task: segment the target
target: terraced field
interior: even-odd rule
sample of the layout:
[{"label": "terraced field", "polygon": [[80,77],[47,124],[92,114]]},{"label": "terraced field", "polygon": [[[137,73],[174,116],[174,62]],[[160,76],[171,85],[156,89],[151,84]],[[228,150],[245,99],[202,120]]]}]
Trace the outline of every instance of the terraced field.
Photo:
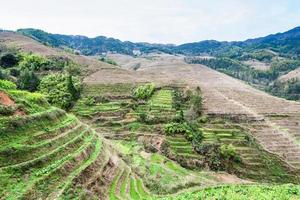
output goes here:
[{"label": "terraced field", "polygon": [[224,123],[219,124],[217,123],[210,124],[208,128],[202,128],[204,134],[204,138],[203,142],[209,144],[230,144],[234,146],[240,157],[242,161],[241,165],[235,167],[235,173],[247,178],[251,179],[262,180],[265,182],[279,182],[285,179],[288,181],[293,179],[295,175],[293,173],[297,174],[296,171],[287,174],[286,171],[290,171],[290,167],[282,161],[279,157],[273,156],[262,149],[251,136],[249,133],[245,132],[238,125],[227,123],[224,129]]},{"label": "terraced field", "polygon": [[[79,102],[73,111],[80,114],[80,110],[93,110],[97,112],[89,116],[82,115],[83,119],[87,119],[96,130],[106,138],[113,141],[113,146],[117,146],[118,151],[123,155],[128,166],[131,166],[131,172],[138,168],[138,175],[153,195],[158,191],[152,191],[150,187],[144,177],[150,177],[151,175],[144,175],[141,171],[141,162],[145,162],[144,158],[140,161],[140,156],[145,156],[149,157],[149,148],[155,151],[161,152],[171,160],[173,166],[175,161],[184,167],[198,169],[203,167],[205,156],[196,152],[191,142],[181,135],[169,136],[165,136],[163,132],[164,123],[167,123],[181,112],[173,108],[173,102],[174,90],[171,86],[156,90],[149,100],[136,104],[129,94],[135,86],[131,85],[121,91],[113,92],[111,94],[103,92],[103,96],[109,99],[104,105],[119,105],[118,108],[108,110],[99,107],[98,102],[91,106],[87,106],[83,102]],[[266,182],[297,182],[296,173],[277,157],[263,150],[255,141],[252,137],[242,125],[238,125],[234,122],[221,120],[216,119],[199,126],[204,135],[204,144],[232,144],[236,149],[243,162],[234,166],[230,172],[244,178]],[[103,88],[112,87],[112,92],[114,87],[118,87],[118,85],[93,85],[93,90],[86,95],[90,96],[97,95],[95,87],[99,87],[98,91],[103,91]],[[140,119],[140,113],[146,113],[148,121],[142,122]],[[139,160],[139,165],[135,167],[134,165],[135,159]],[[120,180],[122,175],[114,178]],[[130,154],[131,157],[126,158],[126,154]],[[131,150],[139,147],[141,150]],[[168,150],[164,149],[166,144]],[[184,111],[187,106],[183,106]],[[240,180],[236,179],[237,183]],[[121,197],[118,191],[118,196]]]},{"label": "terraced field", "polygon": [[[299,183],[300,150],[299,143],[299,120],[300,104],[273,97],[252,88],[237,80],[203,66],[185,64],[182,59],[175,56],[153,56],[136,71],[130,71],[106,65],[93,59],[82,56],[68,55],[69,59],[74,59],[84,66],[87,65],[86,74],[91,74],[84,79],[85,84],[81,98],[69,114],[48,104],[41,95],[15,90],[2,90],[1,96],[7,95],[14,106],[22,105],[10,116],[0,116],[0,199],[154,199],[168,197],[182,193],[201,190],[205,188],[229,183],[248,184],[253,182],[266,183]],[[241,161],[233,163],[231,167],[219,172],[213,172],[207,164],[207,155],[199,153],[194,144],[182,134],[166,135],[164,129],[165,125],[179,116],[186,116],[188,105],[185,101],[180,109],[174,107],[174,95],[177,90],[184,92],[189,89],[194,90],[197,86],[201,87],[204,103],[204,115],[195,122],[199,130],[203,132],[203,145],[232,145]],[[1,41],[26,51],[40,50],[43,55],[62,55],[55,49],[49,48],[22,36],[7,34],[1,37]],[[132,96],[132,89],[145,82],[154,82],[157,87],[154,93],[149,99],[138,101]],[[293,197],[298,194],[296,188],[292,191],[284,189],[283,193]]]},{"label": "terraced field", "polygon": [[[1,146],[0,151],[0,188],[1,199],[66,199],[71,194],[70,189],[73,191],[73,185],[77,185],[81,177],[96,163],[106,164],[102,160],[105,155],[109,161],[113,157],[113,153],[98,134],[88,126],[80,122],[74,115],[65,113],[64,111],[50,106],[41,95],[15,90],[1,90],[3,95],[12,102],[18,102],[23,103],[21,115],[17,117],[13,116],[0,116],[1,127],[0,142]],[[102,172],[97,175],[102,178]],[[99,193],[100,196],[105,194]]]},{"label": "terraced field", "polygon": [[[148,63],[142,66],[135,72],[139,79],[131,79],[131,81],[139,82],[146,79],[159,85],[174,84],[180,84],[192,88],[199,86],[201,87],[204,99],[204,105],[205,113],[209,115],[223,117],[233,119],[239,121],[247,121],[253,128],[249,128],[250,132],[264,148],[270,152],[278,155],[294,168],[298,170],[300,159],[300,148],[294,136],[298,134],[300,130],[298,121],[300,110],[300,103],[277,98],[255,89],[239,80],[233,78],[204,66],[200,65],[190,65],[183,63],[181,58],[173,57],[171,61],[163,56],[160,58],[165,61],[155,65],[155,61],[152,61],[153,66]],[[85,79],[86,83],[91,84],[101,83],[105,74],[96,73]],[[274,121],[268,117],[273,114],[278,115],[285,115],[287,118],[296,123],[287,123],[284,118]],[[127,83],[129,78],[119,74],[115,76],[119,82]],[[270,135],[273,140],[271,143],[267,139]],[[129,57],[126,62],[124,61],[123,65],[130,61]],[[112,78],[114,77],[111,73],[108,77]],[[115,59],[118,61],[117,55]]]}]

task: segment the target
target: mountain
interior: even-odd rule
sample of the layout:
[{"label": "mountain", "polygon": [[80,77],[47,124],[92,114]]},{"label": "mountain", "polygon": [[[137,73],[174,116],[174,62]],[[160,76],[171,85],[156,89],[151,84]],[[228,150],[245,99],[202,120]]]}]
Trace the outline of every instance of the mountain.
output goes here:
[{"label": "mountain", "polygon": [[111,52],[132,55],[134,50],[139,50],[144,53],[159,51],[167,53],[175,53],[189,55],[209,54],[214,55],[228,55],[228,51],[230,55],[240,54],[242,52],[255,51],[265,49],[273,50],[275,52],[286,55],[299,57],[300,53],[300,27],[298,27],[283,33],[279,33],[260,38],[250,39],[245,41],[233,42],[222,42],[211,40],[197,42],[178,45],[152,44],[148,43],[135,43],[128,41],[123,42],[117,39],[100,36],[93,38],[89,38],[85,36],[79,36],[55,34],[48,33],[37,29],[19,29],[18,32],[46,44],[56,47],[66,47],[78,50],[85,55],[96,55],[110,51]]},{"label": "mountain", "polygon": [[19,29],[17,32],[30,37],[42,43],[55,47],[67,47],[72,49],[79,50],[82,54],[87,55],[95,55],[108,52],[114,52],[124,54],[133,55],[133,50],[137,49],[143,52],[147,52],[155,50],[163,51],[167,51],[171,45],[167,45],[144,43],[135,43],[128,41],[123,42],[117,39],[104,37],[105,36],[100,36],[93,38],[89,38],[85,36],[75,35],[69,35],[53,34],[45,32],[41,30],[35,29]]}]

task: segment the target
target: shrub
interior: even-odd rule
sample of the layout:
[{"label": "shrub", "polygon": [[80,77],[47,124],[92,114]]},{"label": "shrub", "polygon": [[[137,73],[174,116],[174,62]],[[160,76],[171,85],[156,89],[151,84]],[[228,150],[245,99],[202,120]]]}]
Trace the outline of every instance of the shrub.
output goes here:
[{"label": "shrub", "polygon": [[15,107],[9,106],[4,106],[0,104],[0,115],[4,115],[7,116],[12,115],[15,111],[16,110]]},{"label": "shrub", "polygon": [[83,103],[88,106],[93,106],[95,104],[95,100],[93,96],[89,96],[83,99]]},{"label": "shrub", "polygon": [[0,66],[0,79],[10,80],[10,75],[8,71],[9,70],[2,70]]},{"label": "shrub", "polygon": [[181,109],[179,113],[176,113],[175,117],[173,119],[174,122],[180,123],[184,121],[184,115],[182,110]]},{"label": "shrub", "polygon": [[181,108],[183,104],[183,99],[182,95],[178,90],[174,90],[172,98],[172,107],[177,110],[181,109]]},{"label": "shrub", "polygon": [[169,123],[171,124],[166,124],[164,128],[165,133],[168,135],[173,135],[178,134],[185,133],[189,130],[187,130],[185,124],[181,123]]},{"label": "shrub", "polygon": [[0,80],[0,88],[2,89],[9,90],[13,90],[17,89],[17,88],[16,84],[10,81],[4,80]]},{"label": "shrub", "polygon": [[0,66],[4,66],[2,67],[7,68],[13,67],[17,65],[19,61],[19,57],[15,54],[11,53],[5,53],[7,54],[2,55],[0,59]]},{"label": "shrub", "polygon": [[20,68],[23,69],[27,69],[35,71],[39,70],[46,65],[47,65],[51,62],[49,60],[44,57],[38,55],[30,54],[26,54],[22,55],[22,60],[19,64]]},{"label": "shrub", "polygon": [[147,122],[148,117],[146,113],[145,112],[141,112],[140,114],[139,112],[139,116],[138,121],[143,123]]},{"label": "shrub", "polygon": [[136,99],[140,99],[143,100],[147,99],[151,97],[155,89],[155,85],[152,83],[148,84],[146,84],[138,87],[133,91],[133,95]]},{"label": "shrub", "polygon": [[198,128],[196,124],[192,123],[186,123],[188,122],[182,123],[176,123],[172,122],[174,123],[166,124],[164,128],[164,132],[168,135],[183,134],[186,138],[187,140],[191,141],[194,147],[201,144],[203,138],[203,134]]},{"label": "shrub", "polygon": [[33,92],[37,90],[40,81],[39,78],[33,73],[35,72],[28,70],[30,69],[25,69],[21,71],[17,84],[19,89],[23,90],[27,90],[31,92]]},{"label": "shrub", "polygon": [[201,91],[199,87],[197,87],[196,91],[190,98],[190,103],[193,108],[194,109],[196,113],[200,115],[202,112],[202,100]]},{"label": "shrub", "polygon": [[231,144],[227,145],[223,144],[222,146],[221,144],[220,150],[221,156],[225,159],[235,159],[237,157],[237,153],[235,147]]},{"label": "shrub", "polygon": [[73,104],[79,95],[81,86],[80,81],[77,77],[70,77],[69,75],[65,74],[52,74],[45,76],[41,81],[41,82],[39,86],[39,91],[43,94],[45,94],[48,101],[52,104],[64,109],[69,109]]}]

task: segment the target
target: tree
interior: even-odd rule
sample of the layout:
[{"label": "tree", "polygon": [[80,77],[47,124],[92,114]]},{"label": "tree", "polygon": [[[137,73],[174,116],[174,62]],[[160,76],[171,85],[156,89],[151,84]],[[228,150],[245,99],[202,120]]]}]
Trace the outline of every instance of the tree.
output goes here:
[{"label": "tree", "polygon": [[19,64],[19,65],[21,68],[22,69],[29,69],[34,71],[38,71],[39,70],[43,67],[49,64],[49,60],[41,56],[32,54],[27,54],[29,55],[24,55],[22,56],[22,60]]},{"label": "tree", "polygon": [[45,94],[48,101],[52,104],[58,107],[65,109],[69,109],[73,105],[75,100],[79,97],[80,88],[81,86],[79,78],[70,76],[71,75],[65,74],[55,73],[57,74],[51,74],[46,76],[42,79],[40,84],[39,87],[39,91],[43,94]]},{"label": "tree", "polygon": [[2,55],[0,59],[0,66],[5,67],[3,68],[8,68],[16,66],[18,64],[19,60],[18,56],[14,54],[10,53],[5,53],[7,54]]},{"label": "tree", "polygon": [[40,82],[39,78],[35,75],[33,71],[30,71],[29,69],[25,69],[21,71],[17,84],[19,89],[31,91],[30,92],[36,91]]}]

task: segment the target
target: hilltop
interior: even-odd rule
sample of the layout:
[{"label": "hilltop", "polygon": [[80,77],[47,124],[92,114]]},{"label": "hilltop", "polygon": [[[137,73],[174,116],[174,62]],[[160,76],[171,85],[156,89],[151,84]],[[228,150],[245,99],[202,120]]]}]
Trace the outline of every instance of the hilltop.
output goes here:
[{"label": "hilltop", "polygon": [[300,27],[298,27],[283,33],[279,33],[260,38],[250,39],[245,41],[233,42],[221,42],[214,40],[210,40],[184,44],[178,45],[152,44],[148,43],[135,43],[127,41],[123,42],[117,39],[101,36],[93,38],[89,38],[85,36],[78,36],[55,34],[48,33],[37,29],[20,29],[17,31],[38,41],[51,46],[64,48],[65,47],[78,50],[83,54],[88,55],[95,55],[108,52],[112,52],[124,54],[133,55],[133,50],[139,50],[143,53],[155,52],[159,51],[174,54],[176,53],[181,54],[191,55],[208,54],[222,56],[229,54],[231,55],[240,54],[244,52],[251,52],[265,49],[269,49],[278,53],[296,56],[299,56]]}]

